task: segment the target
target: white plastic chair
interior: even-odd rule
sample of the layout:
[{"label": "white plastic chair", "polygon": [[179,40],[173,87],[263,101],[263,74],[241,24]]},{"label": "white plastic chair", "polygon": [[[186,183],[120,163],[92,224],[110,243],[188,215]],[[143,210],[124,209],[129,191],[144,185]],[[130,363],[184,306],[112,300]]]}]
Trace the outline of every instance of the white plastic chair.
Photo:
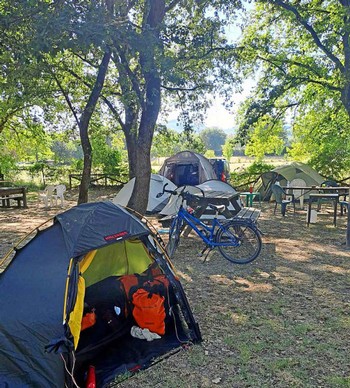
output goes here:
[{"label": "white plastic chair", "polygon": [[[300,203],[300,208],[303,209],[304,209],[304,190],[302,189],[293,189],[293,193],[296,200],[299,199]],[[305,187],[307,186],[305,181],[302,179],[298,178],[291,180],[289,187]]]},{"label": "white plastic chair", "polygon": [[38,195],[38,200],[40,204],[40,201],[43,201],[46,208],[52,205],[53,194],[55,190],[55,186],[53,185],[47,185],[44,190],[39,192]]},{"label": "white plastic chair", "polygon": [[65,206],[64,205],[64,193],[66,190],[66,186],[62,184],[55,186],[56,194],[53,194],[53,198],[55,199],[57,206],[57,200],[60,199],[61,203],[61,207]]}]

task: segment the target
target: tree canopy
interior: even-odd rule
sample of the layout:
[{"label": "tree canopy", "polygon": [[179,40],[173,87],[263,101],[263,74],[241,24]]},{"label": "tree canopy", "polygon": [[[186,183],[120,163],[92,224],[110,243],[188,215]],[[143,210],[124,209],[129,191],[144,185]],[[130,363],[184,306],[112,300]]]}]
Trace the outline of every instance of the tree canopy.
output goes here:
[{"label": "tree canopy", "polygon": [[[262,125],[255,123],[265,121],[269,116],[271,141],[276,134],[276,125],[292,124],[293,136],[290,154],[308,161],[324,173],[339,173],[339,169],[345,170],[349,164],[349,156],[350,74],[350,52],[349,48],[350,14],[350,5],[346,1],[332,0],[327,2],[311,1],[304,2],[276,0],[256,1],[255,9],[245,23],[243,38],[240,44],[241,54],[237,63],[245,77],[254,75],[258,83],[245,105],[238,134],[246,141],[260,140],[259,131]],[[346,157],[336,162],[339,154]],[[281,138],[275,140],[278,144]]]},{"label": "tree canopy", "polygon": [[[58,107],[70,111],[73,120],[79,129],[84,155],[84,167],[79,202],[87,201],[88,176],[91,170],[92,149],[89,137],[89,126],[98,112],[112,116],[125,136],[128,154],[130,177],[137,177],[130,205],[140,211],[145,210],[150,172],[150,153],[153,136],[159,112],[171,100],[174,107],[179,108],[186,129],[190,128],[193,121],[199,117],[208,104],[206,96],[208,92],[228,93],[234,83],[234,73],[230,71],[233,62],[232,47],[225,38],[224,29],[240,2],[217,0],[212,2],[149,0],[138,2],[118,0],[67,2],[69,1],[49,2],[42,0],[32,0],[30,8],[27,1],[19,0],[15,6],[0,0],[0,27],[4,37],[3,46],[8,52],[8,57],[2,56],[2,63],[7,63],[3,77],[6,93],[3,99],[3,107],[0,111],[1,121],[10,122],[16,110],[23,112],[23,107],[33,104],[42,107],[48,106],[52,118],[57,112]],[[20,103],[14,106],[14,96],[21,94]],[[19,92],[18,84],[23,88],[27,81],[28,85],[24,92]],[[25,77],[27,67],[31,69],[30,78]],[[40,89],[45,93],[37,94]]]},{"label": "tree canopy", "polygon": [[225,143],[227,135],[226,134],[222,129],[217,128],[213,127],[215,128],[207,128],[203,130],[200,132],[200,136],[203,142],[207,148],[208,149],[214,150],[215,155],[217,156],[221,156],[222,154],[222,148]]}]

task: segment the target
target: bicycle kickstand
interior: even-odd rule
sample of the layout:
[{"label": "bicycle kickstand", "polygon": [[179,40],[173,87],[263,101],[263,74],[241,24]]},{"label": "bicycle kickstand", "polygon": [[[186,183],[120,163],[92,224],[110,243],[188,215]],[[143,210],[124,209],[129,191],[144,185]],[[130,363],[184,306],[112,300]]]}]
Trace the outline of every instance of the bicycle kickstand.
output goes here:
[{"label": "bicycle kickstand", "polygon": [[207,250],[207,252],[204,257],[203,262],[205,262],[207,260],[208,256],[212,249],[213,248],[211,248],[208,246],[206,246],[201,252],[199,256],[202,257],[203,257],[204,254]]}]

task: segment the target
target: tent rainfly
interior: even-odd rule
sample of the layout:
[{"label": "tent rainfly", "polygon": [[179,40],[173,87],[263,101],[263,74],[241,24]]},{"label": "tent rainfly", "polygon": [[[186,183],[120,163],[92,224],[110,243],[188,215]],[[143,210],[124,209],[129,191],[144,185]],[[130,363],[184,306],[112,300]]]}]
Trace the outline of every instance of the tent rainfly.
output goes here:
[{"label": "tent rainfly", "polygon": [[[150,366],[154,360],[186,344],[202,340],[200,332],[180,283],[166,254],[159,236],[155,236],[146,224],[121,207],[106,201],[80,205],[56,216],[52,225],[40,231],[23,247],[14,251],[12,261],[0,275],[0,387],[66,387],[86,386],[85,376],[90,365],[95,367],[96,387],[104,387],[117,376],[127,376],[137,370]],[[129,296],[121,285],[122,279],[149,279],[150,272],[167,280],[167,297],[164,302],[165,318],[165,334],[152,341],[134,337],[131,329],[135,324],[134,316],[129,310],[130,303]],[[84,318],[91,313],[96,315],[91,327],[84,328],[82,324]]]},{"label": "tent rainfly", "polygon": [[[261,195],[264,200],[269,200],[271,196],[271,187],[273,183],[279,182],[281,186],[287,186],[287,183],[292,181],[294,179],[301,179],[305,182],[306,186],[320,185],[325,179],[316,171],[311,167],[305,164],[298,162],[293,162],[288,164],[282,165],[277,167],[272,170],[262,174],[256,186],[256,190],[260,191]],[[304,198],[308,198],[307,193]]]}]

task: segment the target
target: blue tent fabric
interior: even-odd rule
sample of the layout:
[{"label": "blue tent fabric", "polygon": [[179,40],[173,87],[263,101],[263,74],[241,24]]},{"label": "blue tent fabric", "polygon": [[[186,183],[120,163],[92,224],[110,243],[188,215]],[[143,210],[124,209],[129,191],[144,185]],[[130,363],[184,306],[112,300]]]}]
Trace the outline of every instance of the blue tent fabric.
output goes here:
[{"label": "blue tent fabric", "polygon": [[[66,250],[60,226],[58,224],[42,232],[25,247],[18,252],[10,266],[0,277],[0,387],[23,387],[28,386],[53,387],[64,386],[64,379],[63,366],[60,358],[53,354],[45,354],[45,347],[51,339],[64,335],[62,322],[63,312],[63,298],[69,257]],[[30,249],[30,257],[26,254]]]},{"label": "blue tent fabric", "polygon": [[[101,202],[99,203],[89,203],[78,206],[71,209],[66,212],[56,216],[56,220],[61,224],[66,245],[70,256],[75,257],[86,253],[92,249],[100,248],[105,245],[130,238],[132,236],[139,236],[149,234],[149,230],[135,217],[121,207],[110,202]],[[117,223],[114,221],[118,219]]]},{"label": "blue tent fabric", "polygon": [[[138,218],[129,213],[123,208],[110,202],[99,202],[79,205],[57,216],[51,226],[39,232],[33,239],[17,252],[11,262],[0,276],[0,388],[25,387],[64,387],[67,382],[64,364],[60,354],[54,351],[47,352],[48,347],[69,350],[70,336],[63,317],[66,285],[70,260],[76,258],[74,264],[71,268],[67,307],[68,314],[74,306],[78,274],[78,260],[85,254],[95,249],[127,239],[139,237],[152,252],[156,259],[162,261],[162,268],[172,283],[179,283],[165,259],[150,243],[151,232]],[[114,378],[120,356],[126,352],[122,348],[120,353],[103,353],[107,358],[102,360],[99,354],[99,365],[96,374],[101,382],[110,381]],[[187,308],[184,314],[192,334],[182,334],[193,341],[201,339],[199,328],[190,311],[185,296],[181,295],[182,299],[181,305]],[[161,339],[164,349],[151,349],[156,353],[167,352],[181,344],[173,332]],[[144,358],[140,361],[142,365],[150,364],[153,354],[148,351],[146,342],[143,349],[146,355],[139,352]],[[137,354],[135,345],[129,344],[130,354]],[[65,353],[66,358],[72,360],[72,354]],[[180,283],[175,289],[181,290]]]},{"label": "blue tent fabric", "polygon": [[149,230],[135,217],[128,213],[121,207],[108,202],[82,204],[57,216],[56,221],[52,226],[42,231],[24,247],[17,252],[12,262],[0,276],[0,387],[34,387],[64,387],[64,374],[62,360],[55,353],[45,353],[45,348],[52,340],[64,337],[63,314],[64,295],[66,284],[67,270],[70,259],[102,246],[133,236],[149,234]]}]

